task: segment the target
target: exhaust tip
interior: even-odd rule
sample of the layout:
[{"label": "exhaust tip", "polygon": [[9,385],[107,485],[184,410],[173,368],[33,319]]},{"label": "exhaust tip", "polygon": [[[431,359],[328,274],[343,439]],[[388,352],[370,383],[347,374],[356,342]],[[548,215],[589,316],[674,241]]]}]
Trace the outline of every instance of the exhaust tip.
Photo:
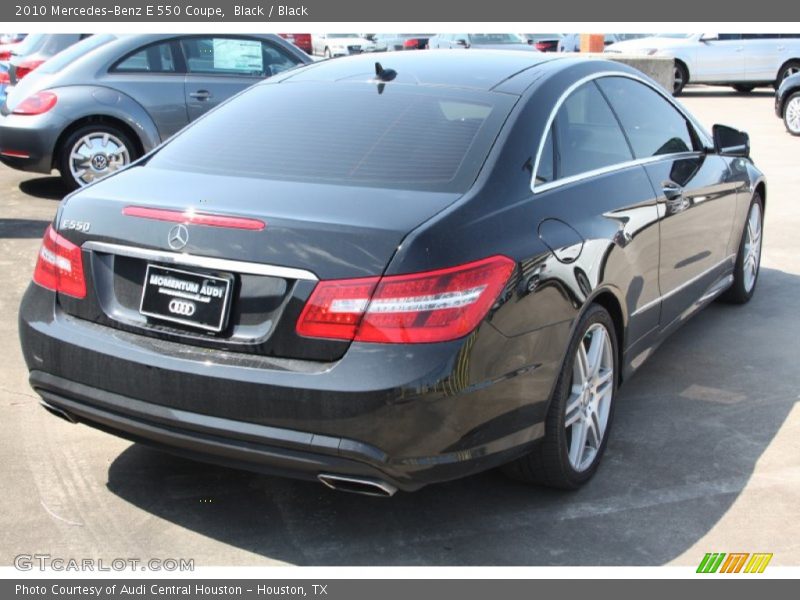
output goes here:
[{"label": "exhaust tip", "polygon": [[376,497],[392,497],[397,491],[396,487],[384,481],[374,479],[345,476],[330,474],[319,474],[318,478],[321,483],[334,490],[347,492]]},{"label": "exhaust tip", "polygon": [[53,415],[62,419],[72,424],[76,424],[77,420],[65,411],[50,404],[43,400],[40,400],[40,405],[46,410]]}]

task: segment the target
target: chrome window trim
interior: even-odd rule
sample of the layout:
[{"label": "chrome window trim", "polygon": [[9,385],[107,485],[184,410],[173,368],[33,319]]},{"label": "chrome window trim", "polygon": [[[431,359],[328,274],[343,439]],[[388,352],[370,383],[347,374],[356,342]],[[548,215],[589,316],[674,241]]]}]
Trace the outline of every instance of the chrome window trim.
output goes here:
[{"label": "chrome window trim", "polygon": [[713,143],[704,128],[681,106],[674,99],[668,92],[655,83],[631,73],[611,71],[602,71],[584,77],[572,83],[559,97],[551,111],[539,143],[530,186],[531,191],[535,194],[588,178],[629,168],[635,166],[682,156],[699,156],[703,151],[695,151],[653,156],[624,162],[540,184],[536,184],[536,177],[548,132],[552,126],[559,109],[571,94],[579,87],[591,81],[607,77],[623,77],[637,81],[650,88],[661,96],[691,124],[704,146],[713,148]]},{"label": "chrome window trim", "polygon": [[194,267],[227,272],[276,277],[287,279],[314,281],[318,281],[318,277],[310,271],[294,268],[250,262],[240,261],[181,253],[176,253],[94,241],[88,241],[82,245],[83,250],[129,257],[175,265]]}]

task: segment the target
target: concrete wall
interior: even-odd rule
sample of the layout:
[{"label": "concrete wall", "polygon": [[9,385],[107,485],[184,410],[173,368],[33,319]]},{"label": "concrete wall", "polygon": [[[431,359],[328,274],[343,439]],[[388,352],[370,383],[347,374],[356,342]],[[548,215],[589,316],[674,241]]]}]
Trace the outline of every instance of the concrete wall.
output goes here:
[{"label": "concrete wall", "polygon": [[674,59],[667,57],[660,57],[622,54],[614,53],[580,53],[581,56],[611,60],[623,63],[631,66],[641,71],[659,83],[667,90],[671,92],[673,87],[674,75]]}]

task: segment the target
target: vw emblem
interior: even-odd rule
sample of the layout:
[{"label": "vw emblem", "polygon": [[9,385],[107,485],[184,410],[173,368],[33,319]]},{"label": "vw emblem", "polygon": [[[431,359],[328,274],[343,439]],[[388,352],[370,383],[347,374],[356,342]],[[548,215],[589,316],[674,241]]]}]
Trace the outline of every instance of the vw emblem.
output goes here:
[{"label": "vw emblem", "polygon": [[182,224],[178,224],[170,229],[168,236],[168,246],[174,250],[181,250],[188,242],[189,234],[186,226]]},{"label": "vw emblem", "polygon": [[171,313],[186,316],[192,316],[196,310],[196,305],[192,302],[185,300],[173,299],[168,303],[168,308]]}]

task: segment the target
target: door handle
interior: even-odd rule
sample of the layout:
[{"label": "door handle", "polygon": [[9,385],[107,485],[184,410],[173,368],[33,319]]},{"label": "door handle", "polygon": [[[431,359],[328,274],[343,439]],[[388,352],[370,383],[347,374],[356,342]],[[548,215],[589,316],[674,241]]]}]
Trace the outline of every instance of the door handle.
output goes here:
[{"label": "door handle", "polygon": [[662,191],[664,195],[667,200],[675,200],[683,197],[683,188],[679,185],[671,181],[667,181],[662,184]]},{"label": "door handle", "polygon": [[199,90],[190,93],[189,96],[195,99],[200,100],[206,100],[211,98],[211,93],[206,90]]}]

